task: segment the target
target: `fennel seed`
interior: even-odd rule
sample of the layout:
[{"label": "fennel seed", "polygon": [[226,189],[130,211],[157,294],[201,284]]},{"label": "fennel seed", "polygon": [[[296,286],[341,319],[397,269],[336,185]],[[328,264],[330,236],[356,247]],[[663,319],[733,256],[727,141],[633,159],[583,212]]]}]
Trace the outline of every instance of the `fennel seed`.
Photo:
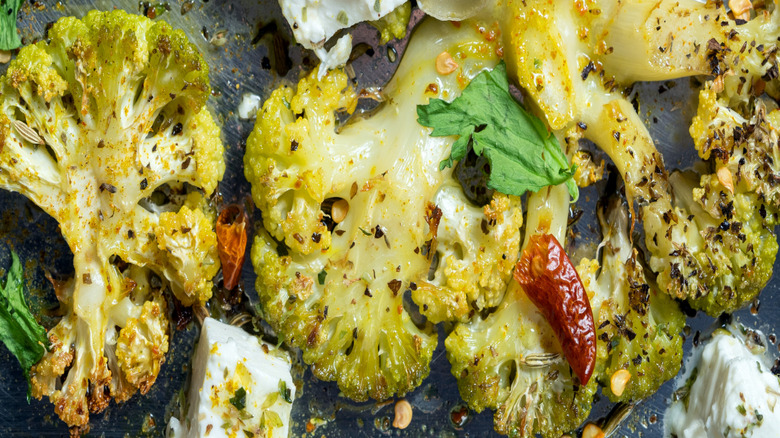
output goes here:
[{"label": "fennel seed", "polygon": [[620,403],[609,413],[603,428],[604,436],[608,437],[617,431],[623,422],[628,418],[634,407],[634,404],[630,403]]},{"label": "fennel seed", "polygon": [[230,321],[229,324],[236,327],[241,327],[252,321],[252,317],[249,313],[245,312],[241,312],[233,317]]},{"label": "fennel seed", "polygon": [[558,361],[561,356],[557,353],[531,353],[520,359],[520,363],[528,367],[533,368],[538,368],[550,366]]},{"label": "fennel seed", "polygon": [[36,131],[23,122],[16,119],[13,123],[16,130],[23,139],[33,144],[40,145],[44,144],[43,140]]},{"label": "fennel seed", "polygon": [[210,317],[210,313],[208,309],[200,303],[197,303],[192,306],[193,312],[201,326],[206,317]]}]

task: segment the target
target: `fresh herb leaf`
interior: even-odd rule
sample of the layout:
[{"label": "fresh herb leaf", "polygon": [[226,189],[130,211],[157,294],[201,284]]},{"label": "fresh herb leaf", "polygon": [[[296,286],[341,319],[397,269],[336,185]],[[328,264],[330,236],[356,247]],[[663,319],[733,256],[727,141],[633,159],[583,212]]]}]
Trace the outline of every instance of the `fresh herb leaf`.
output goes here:
[{"label": "fresh herb leaf", "polygon": [[29,371],[33,365],[40,361],[49,346],[49,341],[46,334],[46,330],[39,324],[29,310],[24,298],[24,290],[21,264],[17,255],[11,251],[12,262],[4,284],[0,284],[0,339],[18,360],[28,382],[28,404],[31,396]]},{"label": "fresh herb leaf", "polygon": [[285,381],[280,379],[278,385],[278,387],[279,393],[284,400],[284,401],[288,403],[292,403],[291,391],[287,386],[286,382]]},{"label": "fresh herb leaf", "polygon": [[319,286],[320,285],[324,285],[325,280],[327,275],[327,271],[325,271],[324,269],[320,271],[317,276]]},{"label": "fresh herb leaf", "polygon": [[364,230],[362,227],[358,227],[361,232],[365,235],[367,236],[371,236],[373,234],[368,231]]},{"label": "fresh herb leaf", "polygon": [[578,189],[572,178],[576,167],[570,165],[557,140],[546,128],[542,121],[522,108],[510,93],[505,64],[501,62],[492,71],[485,71],[476,76],[457,98],[450,103],[439,99],[431,99],[428,104],[417,106],[418,121],[421,125],[433,128],[432,136],[460,136],[452,146],[450,157],[440,163],[440,169],[453,166],[454,162],[465,157],[470,144],[476,154],[486,157],[490,165],[490,175],[487,183],[488,187],[503,193],[519,196],[528,191],[535,192],[547,186],[565,183],[574,201],[578,199]]},{"label": "fresh herb leaf", "polygon": [[237,391],[236,389],[234,396],[229,399],[230,403],[240,411],[244,409],[246,405],[246,392],[244,388],[240,387]]},{"label": "fresh herb leaf", "polygon": [[21,4],[22,4],[22,0],[8,0],[3,2],[0,12],[0,50],[8,51],[17,48],[22,44],[17,32],[17,14]]}]

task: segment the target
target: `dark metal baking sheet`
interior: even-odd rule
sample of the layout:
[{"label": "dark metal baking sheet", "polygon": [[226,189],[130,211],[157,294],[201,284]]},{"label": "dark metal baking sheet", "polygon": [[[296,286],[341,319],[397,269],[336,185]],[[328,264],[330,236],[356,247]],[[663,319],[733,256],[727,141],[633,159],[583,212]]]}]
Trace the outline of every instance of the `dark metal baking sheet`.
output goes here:
[{"label": "dark metal baking sheet", "polygon": [[[243,93],[250,92],[265,98],[280,81],[296,79],[300,72],[316,64],[312,56],[295,47],[273,54],[274,39],[268,36],[257,39],[259,31],[274,23],[292,39],[275,0],[194,0],[191,11],[182,15],[183,1],[170,0],[170,9],[161,18],[184,30],[206,56],[215,95],[210,102],[221,123],[227,155],[227,170],[220,189],[227,202],[245,202],[250,189],[243,176],[242,159],[245,141],[254,122],[238,119],[235,113]],[[316,381],[308,371],[304,374],[304,394],[294,403],[292,436],[363,437],[386,436],[424,436],[447,437],[492,435],[492,413],[473,414],[463,429],[456,429],[449,420],[450,410],[462,404],[440,341],[429,378],[407,398],[415,408],[411,426],[402,432],[389,427],[393,414],[392,404],[355,403],[341,397],[335,384]],[[54,320],[47,316],[47,304],[54,300],[53,290],[43,275],[45,271],[66,275],[72,271],[70,253],[58,232],[57,223],[29,201],[16,194],[0,191],[0,266],[9,266],[9,249],[14,249],[25,262],[25,274],[32,308],[49,324]],[[187,330],[174,332],[170,353],[156,384],[146,396],[135,396],[123,405],[112,404],[104,413],[91,416],[92,436],[160,436],[187,377],[190,356],[198,331],[194,323]],[[639,99],[640,111],[665,158],[668,168],[687,167],[695,155],[686,128],[695,111],[695,94],[691,92],[690,78],[674,82],[637,85],[634,90]],[[18,364],[6,349],[0,346],[0,436],[67,436],[68,429],[56,416],[48,400],[25,403],[26,385]],[[25,44],[43,38],[46,25],[65,15],[83,16],[88,10],[122,8],[139,14],[144,5],[136,1],[77,1],[61,2],[25,2],[19,17]],[[376,49],[353,62],[360,86],[381,85],[389,78],[400,57],[391,63],[386,53],[392,48],[401,54],[407,41],[394,41],[378,47],[373,29],[362,25],[355,33],[355,42],[369,41]],[[669,381],[657,394],[637,406],[615,436],[636,437],[661,437],[662,414],[674,389]],[[780,324],[780,280],[776,276],[763,292],[757,316],[747,308],[737,313],[737,318],[748,327],[761,329],[767,334],[775,334]],[[585,244],[599,241],[599,231],[593,214],[599,187],[584,190],[580,205],[586,214],[574,227],[580,241]],[[702,314],[689,319],[690,332],[684,347],[689,351],[696,331],[707,331],[716,321]],[[253,286],[255,277],[247,258],[241,282],[250,298],[255,297]],[[612,406],[601,398],[591,412],[594,419],[606,415]],[[221,47],[213,46],[207,39],[221,31],[227,31],[227,43]],[[306,421],[314,417],[327,420],[312,433],[306,433]],[[769,348],[776,356],[777,345]]]}]

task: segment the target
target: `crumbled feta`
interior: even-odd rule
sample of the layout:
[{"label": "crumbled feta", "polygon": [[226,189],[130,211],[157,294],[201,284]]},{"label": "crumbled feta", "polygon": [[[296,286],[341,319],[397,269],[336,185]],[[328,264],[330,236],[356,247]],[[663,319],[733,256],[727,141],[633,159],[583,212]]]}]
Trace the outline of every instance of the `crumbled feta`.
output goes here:
[{"label": "crumbled feta", "polygon": [[687,409],[683,399],[672,404],[665,415],[666,436],[673,434],[680,438],[776,437],[780,428],[780,408],[777,404],[780,393],[780,383],[777,376],[773,375],[765,357],[761,354],[755,354],[746,346],[745,341],[724,330],[719,330],[701,352],[695,369],[687,380],[690,387],[687,397]]},{"label": "crumbled feta", "polygon": [[261,106],[262,102],[260,96],[252,93],[246,93],[242,95],[242,99],[238,107],[238,114],[239,118],[244,119],[252,119],[256,118],[257,113]]},{"label": "crumbled feta", "polygon": [[322,48],[318,48],[314,50],[315,54],[322,60],[318,71],[318,75],[321,79],[329,70],[345,65],[349,58],[352,48],[352,40],[351,35],[345,35],[337,40],[336,44],[329,50]]},{"label": "crumbled feta", "polygon": [[313,50],[322,61],[319,72],[320,77],[330,68],[334,68],[345,64],[351,50],[351,36],[347,35],[339,39],[335,47],[329,51],[324,48],[324,43],[340,30],[364,21],[374,21],[388,14],[400,5],[406,2],[405,0],[279,0],[282,11],[293,31],[296,40],[305,47]]},{"label": "crumbled feta", "polygon": [[290,372],[291,364],[287,354],[270,346],[260,343],[258,338],[250,335],[239,328],[224,324],[211,318],[205,318],[199,342],[194,356],[190,390],[188,396],[188,412],[184,421],[172,418],[168,428],[168,437],[222,437],[249,436],[245,430],[257,437],[284,437],[288,435],[289,420],[295,389]]}]

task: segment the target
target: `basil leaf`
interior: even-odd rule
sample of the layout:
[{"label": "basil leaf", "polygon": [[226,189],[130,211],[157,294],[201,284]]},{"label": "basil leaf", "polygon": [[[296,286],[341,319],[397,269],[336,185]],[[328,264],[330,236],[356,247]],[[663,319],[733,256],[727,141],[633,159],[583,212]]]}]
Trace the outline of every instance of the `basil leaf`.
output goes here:
[{"label": "basil leaf", "polygon": [[18,256],[11,251],[12,263],[4,283],[0,285],[0,340],[17,359],[28,382],[28,391],[27,396],[29,404],[31,393],[29,372],[32,366],[39,362],[50,345],[46,331],[36,320],[29,310],[24,298],[24,291],[22,269]]}]

